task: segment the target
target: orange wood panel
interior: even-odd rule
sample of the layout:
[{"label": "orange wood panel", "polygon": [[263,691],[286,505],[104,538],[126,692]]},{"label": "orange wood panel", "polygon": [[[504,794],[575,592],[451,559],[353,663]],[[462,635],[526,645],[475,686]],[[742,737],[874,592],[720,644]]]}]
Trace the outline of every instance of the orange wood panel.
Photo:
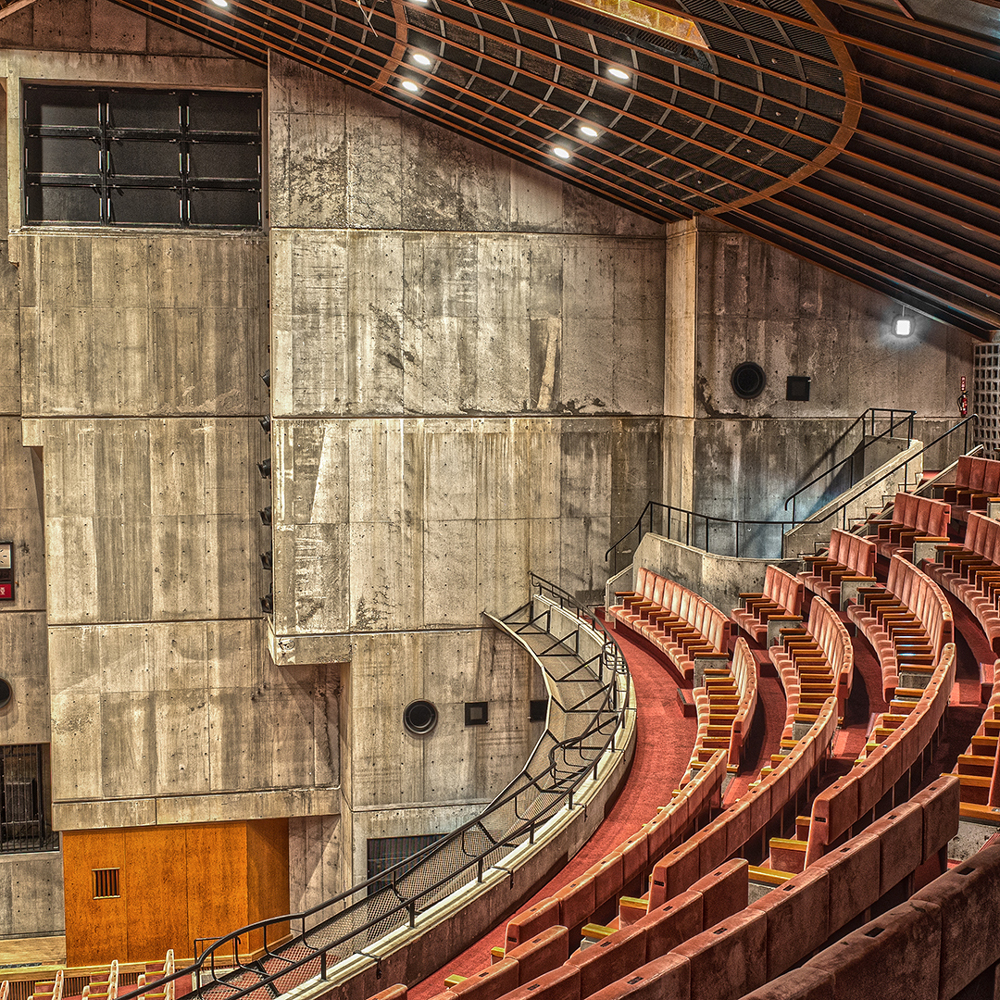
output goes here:
[{"label": "orange wood panel", "polygon": [[167,950],[173,948],[177,957],[190,956],[191,946],[188,934],[187,875],[187,846],[185,828],[176,826],[159,826],[126,830],[125,852],[130,892],[127,904],[127,955],[120,956],[130,962],[146,962],[161,961]]},{"label": "orange wood panel", "polygon": [[[287,819],[274,819],[247,822],[247,855],[248,859],[247,880],[249,915],[249,923],[288,913],[289,907],[289,848]],[[268,929],[267,942],[271,944],[288,934],[288,924],[286,922]]]},{"label": "orange wood panel", "polygon": [[[197,938],[220,937],[248,923],[247,874],[247,843],[246,822],[193,825],[186,827],[187,869],[188,934],[191,943]],[[241,950],[248,946],[241,942]]]},{"label": "orange wood panel", "polygon": [[[127,943],[127,904],[129,885],[126,863],[125,830],[94,830],[90,831],[65,831],[62,842],[64,874],[67,966],[103,965],[124,957]],[[94,899],[93,869],[120,868],[119,880],[120,898]]]}]

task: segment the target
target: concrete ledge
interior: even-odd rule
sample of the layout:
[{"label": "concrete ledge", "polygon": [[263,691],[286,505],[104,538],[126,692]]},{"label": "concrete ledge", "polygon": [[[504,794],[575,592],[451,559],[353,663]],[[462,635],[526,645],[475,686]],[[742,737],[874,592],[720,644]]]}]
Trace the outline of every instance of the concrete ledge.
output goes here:
[{"label": "concrete ledge", "polygon": [[289,789],[221,793],[200,795],[121,800],[100,800],[53,804],[53,827],[58,830],[113,828],[295,817],[337,815],[340,811],[340,788],[293,788]]}]

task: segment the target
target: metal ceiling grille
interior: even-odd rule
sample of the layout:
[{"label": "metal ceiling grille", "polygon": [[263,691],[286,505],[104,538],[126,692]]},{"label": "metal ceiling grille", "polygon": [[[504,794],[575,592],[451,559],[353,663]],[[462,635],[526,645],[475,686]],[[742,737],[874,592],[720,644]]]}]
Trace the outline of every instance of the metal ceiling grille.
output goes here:
[{"label": "metal ceiling grille", "polygon": [[[985,338],[1000,325],[996,257],[1000,227],[1000,129],[995,111],[1000,94],[1000,61],[989,23],[969,0],[948,25],[941,23],[938,0],[898,0],[891,8],[850,0],[815,6],[811,0],[676,0],[670,11],[694,22],[709,47],[707,52],[558,0],[369,0],[364,9],[352,0],[234,0],[225,11],[199,0],[115,0],[246,59],[263,64],[270,50],[304,63],[656,220],[668,222],[706,212]],[[414,66],[406,57],[416,47],[432,57],[429,68]],[[628,73],[627,83],[608,78],[612,65]],[[584,123],[599,133],[589,139],[578,131]],[[567,150],[569,159],[556,159],[554,146]]]}]

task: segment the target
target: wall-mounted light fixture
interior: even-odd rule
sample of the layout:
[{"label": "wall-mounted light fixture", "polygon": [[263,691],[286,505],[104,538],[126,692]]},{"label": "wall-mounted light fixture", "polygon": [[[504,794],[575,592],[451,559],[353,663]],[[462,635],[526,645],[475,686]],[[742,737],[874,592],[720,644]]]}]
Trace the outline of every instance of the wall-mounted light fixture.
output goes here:
[{"label": "wall-mounted light fixture", "polygon": [[270,457],[256,464],[259,471],[260,475],[263,479],[269,479],[271,476],[271,462]]},{"label": "wall-mounted light fixture", "polygon": [[273,567],[273,550],[269,550],[260,554],[261,563],[264,569],[268,571],[271,571]]},{"label": "wall-mounted light fixture", "polygon": [[269,615],[273,613],[273,593],[268,593],[260,598],[260,604],[263,612]]},{"label": "wall-mounted light fixture", "polygon": [[261,427],[265,434],[270,435],[271,431],[271,422],[269,416],[263,416],[259,418],[259,423]]},{"label": "wall-mounted light fixture", "polygon": [[262,525],[269,526],[272,524],[272,506],[268,506],[259,510],[259,514]]},{"label": "wall-mounted light fixture", "polygon": [[911,336],[913,329],[911,320],[906,314],[906,308],[904,304],[902,312],[899,316],[895,317],[893,323],[893,332],[896,336],[905,338]]},{"label": "wall-mounted light fixture", "polygon": [[260,376],[266,387],[270,390],[270,369],[261,374]]}]

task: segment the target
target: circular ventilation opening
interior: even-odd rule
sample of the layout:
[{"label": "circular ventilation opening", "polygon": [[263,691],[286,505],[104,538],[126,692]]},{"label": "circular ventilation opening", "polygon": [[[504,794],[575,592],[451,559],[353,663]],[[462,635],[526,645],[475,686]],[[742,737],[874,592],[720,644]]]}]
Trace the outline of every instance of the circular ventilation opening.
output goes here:
[{"label": "circular ventilation opening", "polygon": [[12,697],[12,689],[10,683],[0,677],[0,708],[2,708],[8,704]]},{"label": "circular ventilation opening", "polygon": [[417,735],[423,735],[432,731],[438,720],[437,710],[432,703],[422,700],[411,702],[404,710],[403,719],[405,730]]},{"label": "circular ventilation opening", "polygon": [[761,394],[766,384],[765,374],[763,370],[758,364],[751,362],[744,362],[734,369],[731,378],[731,383],[733,390],[739,398],[750,399],[755,398]]}]

